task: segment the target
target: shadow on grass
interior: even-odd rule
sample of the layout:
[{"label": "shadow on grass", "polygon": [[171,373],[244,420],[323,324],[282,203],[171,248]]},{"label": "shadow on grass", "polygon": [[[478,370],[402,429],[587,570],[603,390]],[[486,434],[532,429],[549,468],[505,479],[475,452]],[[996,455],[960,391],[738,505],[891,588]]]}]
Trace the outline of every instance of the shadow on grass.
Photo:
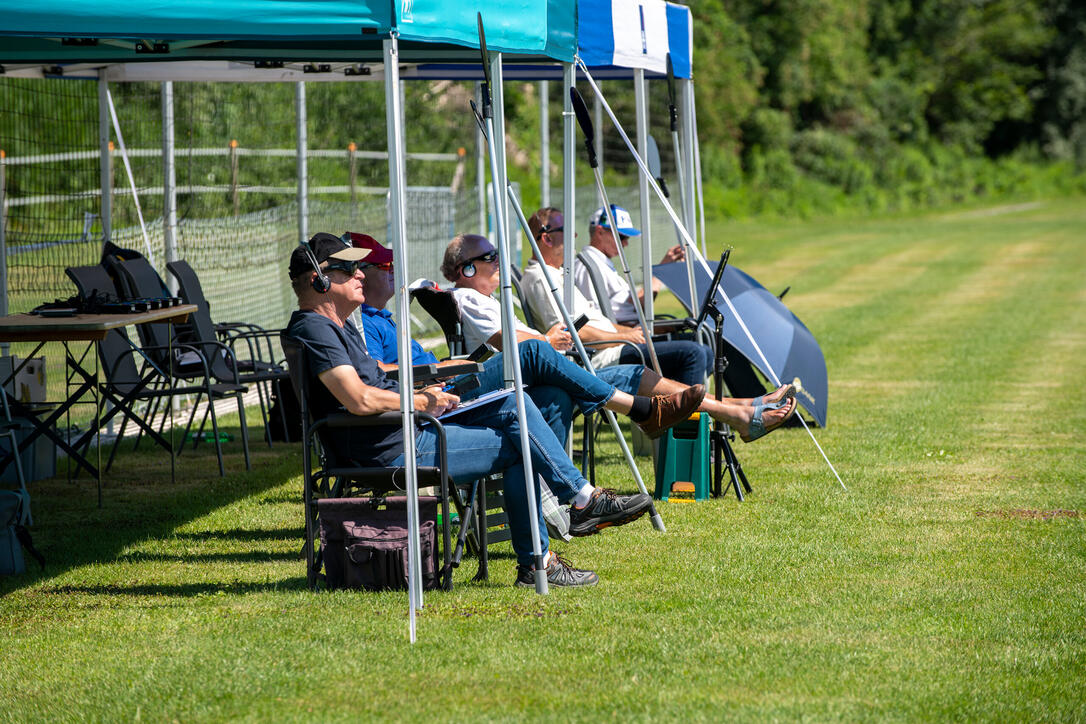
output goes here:
[{"label": "shadow on grass", "polygon": [[[302,547],[303,525],[300,484],[297,493],[297,517],[280,529],[268,528],[266,521],[251,529],[240,526],[204,532],[177,531],[183,526],[251,496],[259,496],[301,475],[300,444],[276,444],[273,448],[252,446],[252,470],[245,471],[240,441],[223,446],[227,476],[220,479],[214,450],[186,454],[176,462],[177,482],[170,484],[170,460],[163,450],[147,448],[119,452],[112,471],[103,478],[102,505],[98,508],[95,482],[84,477],[68,482],[60,462],[57,477],[29,484],[35,523],[31,530],[35,543],[48,562],[44,572],[29,558],[25,575],[0,577],[0,595],[44,583],[52,591],[48,581],[81,566],[117,561],[137,563],[142,560],[224,562],[262,562],[297,559],[297,572],[304,573],[304,564],[297,552]],[[178,555],[154,553],[146,555],[128,550],[138,543],[175,539],[210,542],[236,541],[241,549],[248,543],[297,540],[290,553],[258,551]],[[174,586],[101,587],[100,592],[142,591],[180,596],[248,586],[245,582],[186,584],[182,582]],[[253,590],[304,587],[304,575],[277,582],[254,584]],[[240,429],[224,428],[239,440]],[[251,433],[254,440],[260,441],[259,428]]]},{"label": "shadow on grass", "polygon": [[66,594],[107,595],[187,597],[225,593],[241,594],[285,590],[300,590],[305,588],[306,580],[304,576],[298,576],[275,582],[251,583],[232,582],[228,583],[174,584],[150,584],[120,585],[108,584],[97,586],[65,586],[51,587],[43,591],[43,595]]}]

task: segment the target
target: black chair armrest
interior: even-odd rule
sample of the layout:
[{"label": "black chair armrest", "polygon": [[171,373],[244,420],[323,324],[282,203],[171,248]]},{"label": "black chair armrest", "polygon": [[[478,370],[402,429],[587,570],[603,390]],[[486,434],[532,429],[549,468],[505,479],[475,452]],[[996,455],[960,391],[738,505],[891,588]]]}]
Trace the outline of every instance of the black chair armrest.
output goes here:
[{"label": "black chair armrest", "polygon": [[437,377],[442,378],[455,377],[467,374],[477,374],[483,371],[484,365],[480,363],[466,360],[462,360],[455,364],[448,364],[442,365],[437,368]]},{"label": "black chair armrest", "polygon": [[[437,365],[432,363],[421,365],[412,365],[412,371],[413,379],[418,382],[437,378]],[[399,368],[387,371],[386,376],[390,379],[399,380]]]}]

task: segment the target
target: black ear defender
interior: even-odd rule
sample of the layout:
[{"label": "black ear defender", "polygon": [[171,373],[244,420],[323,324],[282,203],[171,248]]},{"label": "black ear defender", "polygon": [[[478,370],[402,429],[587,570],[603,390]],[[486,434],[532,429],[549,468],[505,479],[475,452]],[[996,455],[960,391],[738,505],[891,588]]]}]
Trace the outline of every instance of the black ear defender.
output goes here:
[{"label": "black ear defender", "polygon": [[314,252],[308,242],[304,242],[299,246],[304,249],[307,257],[312,265],[316,275],[312,281],[312,287],[317,293],[324,294],[330,290],[331,286],[331,282],[328,276],[322,272],[316,259]]}]

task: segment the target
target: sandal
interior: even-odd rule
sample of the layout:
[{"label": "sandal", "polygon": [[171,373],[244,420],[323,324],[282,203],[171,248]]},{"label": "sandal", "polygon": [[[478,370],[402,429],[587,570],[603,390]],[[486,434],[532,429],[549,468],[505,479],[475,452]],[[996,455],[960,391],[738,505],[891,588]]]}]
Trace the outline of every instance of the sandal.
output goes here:
[{"label": "sandal", "polygon": [[772,393],[754,398],[750,402],[750,406],[761,406],[783,402],[794,397],[796,393],[796,388],[794,384],[790,383],[785,383]]},{"label": "sandal", "polygon": [[[753,416],[746,435],[740,435],[743,442],[748,443],[758,439],[779,427],[789,420],[796,411],[797,404],[794,397],[775,403],[755,406]],[[790,405],[790,408],[785,416],[768,426],[763,425],[762,412],[778,410]]]}]

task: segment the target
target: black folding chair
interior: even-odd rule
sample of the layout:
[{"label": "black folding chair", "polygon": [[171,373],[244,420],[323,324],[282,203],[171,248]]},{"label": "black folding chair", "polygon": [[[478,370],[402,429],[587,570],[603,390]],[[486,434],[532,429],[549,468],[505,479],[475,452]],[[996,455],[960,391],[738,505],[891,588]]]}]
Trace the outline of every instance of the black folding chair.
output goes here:
[{"label": "black folding chair", "polygon": [[[236,366],[226,363],[231,351],[212,334],[211,339],[196,339],[182,344],[171,339],[169,325],[150,323],[137,327],[144,350],[151,353],[153,360],[173,377],[188,381],[207,378],[207,385],[214,384],[218,394],[236,397],[246,469],[251,469],[247,424],[243,395],[248,389],[240,380]],[[114,277],[118,289],[126,300],[154,299],[163,297],[165,284],[145,257],[123,258],[113,255],[105,257],[105,264]],[[210,416],[218,445],[217,420],[214,406],[210,400],[193,441],[194,449],[198,444],[207,421]],[[169,349],[177,350],[175,354],[169,355]]]},{"label": "black folding chair", "polygon": [[[186,302],[197,306],[197,311],[191,314],[186,333],[178,339],[203,351],[210,364],[210,372],[217,382],[255,386],[268,445],[272,445],[272,436],[268,428],[271,395],[280,391],[280,383],[290,377],[283,361],[275,361],[273,342],[278,339],[279,330],[272,331],[264,330],[255,325],[243,323],[213,324],[210,312],[210,305],[204,296],[198,277],[186,261],[168,262],[167,268],[177,279],[181,296]],[[284,407],[280,405],[280,423],[284,431],[284,439],[290,439]],[[248,355],[245,359],[238,356],[237,345],[243,342]]]},{"label": "black folding chair", "polygon": [[[335,450],[322,439],[326,430],[349,427],[363,427],[401,424],[400,414],[393,412],[367,416],[338,413],[314,420],[308,405],[310,377],[304,343],[283,332],[281,342],[291,381],[300,402],[303,428],[303,498],[305,514],[305,546],[308,586],[315,588],[320,579],[323,562],[317,523],[317,501],[328,497],[345,497],[348,493],[365,492],[372,494],[402,493],[406,474],[404,467],[365,467],[350,463],[349,451]],[[437,487],[442,521],[442,566],[439,576],[444,590],[452,589],[452,569],[459,566],[476,511],[480,486],[474,484],[468,501],[462,500],[447,474],[447,450],[443,427],[437,419],[425,413],[416,413],[420,419],[433,425],[439,436],[439,466],[418,466],[418,487]],[[453,545],[449,501],[460,511],[461,523],[454,550]],[[487,543],[485,517],[480,536],[484,551]],[[478,578],[486,578],[485,565],[481,562]],[[313,453],[318,455],[315,467]]]},{"label": "black folding chair", "polygon": [[[125,330],[111,330],[99,345],[99,357],[105,378],[100,387],[103,397],[114,406],[100,419],[103,425],[118,414],[123,414],[121,427],[110,454],[106,469],[110,468],[129,421],[138,426],[137,446],[145,433],[160,447],[174,453],[174,446],[162,434],[166,418],[164,404],[177,397],[194,397],[194,403],[182,433],[184,439],[191,427],[201,399],[206,397],[210,409],[214,440],[220,475],[224,477],[225,471],[217,422],[213,407],[214,401],[238,395],[237,386],[213,382],[206,363],[196,348],[177,343],[163,347],[132,345]],[[102,265],[66,268],[66,273],[75,284],[82,300],[115,294],[114,281]],[[192,367],[184,378],[170,374],[169,365],[171,347],[178,352],[192,352],[201,366],[200,374],[194,374]],[[148,408],[142,416],[136,409],[136,402],[148,402]],[[154,429],[153,422],[161,406],[163,411],[158,430]],[[77,445],[89,446],[92,430]],[[249,468],[248,448],[246,444],[246,463]]]}]

